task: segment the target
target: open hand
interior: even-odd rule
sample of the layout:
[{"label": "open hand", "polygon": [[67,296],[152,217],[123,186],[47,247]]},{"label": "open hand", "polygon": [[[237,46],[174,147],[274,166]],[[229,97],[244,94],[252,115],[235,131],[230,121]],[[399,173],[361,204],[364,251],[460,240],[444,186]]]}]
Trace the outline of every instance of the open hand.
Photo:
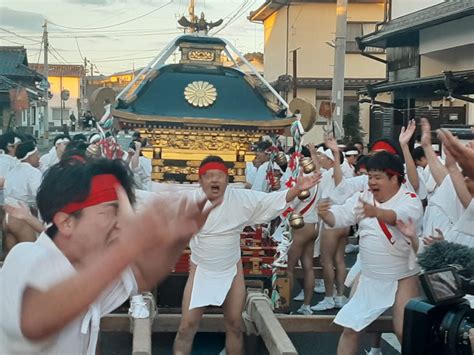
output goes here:
[{"label": "open hand", "polygon": [[397,220],[396,225],[397,229],[408,238],[412,240],[413,239],[417,238],[416,226],[414,222],[411,218],[409,218],[407,223],[401,220]]},{"label": "open hand", "polygon": [[325,141],[324,142],[327,148],[331,150],[334,154],[336,156],[339,151],[339,146],[338,148],[337,141],[333,137],[328,135],[328,136],[325,137]]},{"label": "open hand", "polygon": [[407,145],[412,137],[416,129],[416,121],[413,119],[408,122],[408,123],[407,127],[402,127],[399,137],[399,142],[401,146]]},{"label": "open hand", "polygon": [[126,238],[131,241],[131,247],[137,248],[138,252],[145,251],[153,247],[159,246],[163,248],[171,248],[180,246],[187,243],[193,235],[197,233],[202,227],[206,221],[211,211],[221,203],[221,199],[210,204],[206,198],[196,202],[185,195],[166,193],[158,194],[152,198],[140,212],[135,212],[131,206],[124,189],[118,186],[117,191],[119,203],[119,226],[120,234],[119,238]]},{"label": "open hand", "polygon": [[359,198],[359,202],[356,208],[355,209],[355,214],[356,216],[359,220],[365,218],[377,218],[379,210],[376,206],[365,201],[360,197]]},{"label": "open hand", "polygon": [[295,187],[300,191],[307,190],[308,190],[319,183],[321,179],[322,175],[320,172],[314,173],[308,175],[304,175],[302,170],[301,170],[298,177],[297,182]]},{"label": "open hand", "polygon": [[27,219],[33,217],[29,208],[26,204],[19,202],[18,205],[10,205],[8,204],[4,206],[5,212],[9,214],[10,216],[23,221],[27,220]]},{"label": "open hand", "polygon": [[465,146],[455,137],[448,130],[442,129],[438,131],[438,138],[442,141],[445,152],[451,154],[454,159],[458,162],[462,169],[465,174],[472,179],[474,179],[474,147],[472,146],[472,142],[466,146]]},{"label": "open hand", "polygon": [[431,146],[431,127],[429,121],[425,118],[421,118],[421,129],[422,133],[421,140],[421,144],[424,148],[425,147]]},{"label": "open hand", "polygon": [[431,236],[427,236],[423,238],[423,243],[427,246],[437,242],[441,241],[445,239],[443,234],[441,230],[439,229],[435,229],[435,230],[437,233],[437,235]]}]

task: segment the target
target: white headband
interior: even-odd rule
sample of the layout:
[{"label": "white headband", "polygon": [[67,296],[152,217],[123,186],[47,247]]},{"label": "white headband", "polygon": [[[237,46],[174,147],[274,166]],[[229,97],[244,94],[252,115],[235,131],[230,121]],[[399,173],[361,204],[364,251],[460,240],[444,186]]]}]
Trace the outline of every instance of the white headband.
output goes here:
[{"label": "white headband", "polygon": [[360,153],[356,150],[350,150],[344,153],[345,155],[346,156],[353,155],[357,155]]},{"label": "white headband", "polygon": [[61,138],[56,141],[55,146],[59,145],[57,144],[65,143],[69,143],[70,141],[69,139],[65,137],[66,138]]},{"label": "white headband", "polygon": [[331,150],[329,149],[328,149],[324,151],[324,154],[330,159],[334,161],[335,159],[333,154]]},{"label": "white headband", "polygon": [[93,135],[92,135],[89,140],[89,143],[94,143],[101,140],[101,135],[97,133]]},{"label": "white headband", "polygon": [[27,159],[38,151],[38,149],[36,146],[35,149],[27,153],[23,158],[22,158],[18,160],[23,161]]},{"label": "white headband", "polygon": [[18,144],[22,142],[22,140],[17,137],[14,137],[14,141],[13,143],[9,143],[6,145],[11,146]]}]

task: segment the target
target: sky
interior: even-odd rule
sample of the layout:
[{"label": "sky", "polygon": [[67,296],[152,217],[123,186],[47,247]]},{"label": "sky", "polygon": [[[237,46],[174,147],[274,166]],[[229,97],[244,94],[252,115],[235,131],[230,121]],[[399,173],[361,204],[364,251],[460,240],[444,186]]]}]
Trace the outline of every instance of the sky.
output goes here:
[{"label": "sky", "polygon": [[[188,0],[1,0],[0,5],[0,46],[13,46],[24,45],[27,49],[29,63],[43,63],[43,55],[41,47],[44,18],[48,20],[48,27],[50,47],[49,63],[58,64],[84,64],[84,57],[91,61],[97,69],[94,75],[111,73],[140,67],[149,63],[159,52],[162,48],[183,31],[178,28],[177,19],[187,14]],[[208,21],[224,20],[223,29],[216,35],[227,38],[243,53],[263,51],[263,25],[251,23],[247,18],[249,12],[257,9],[265,0],[195,0],[197,16],[204,10]]]}]

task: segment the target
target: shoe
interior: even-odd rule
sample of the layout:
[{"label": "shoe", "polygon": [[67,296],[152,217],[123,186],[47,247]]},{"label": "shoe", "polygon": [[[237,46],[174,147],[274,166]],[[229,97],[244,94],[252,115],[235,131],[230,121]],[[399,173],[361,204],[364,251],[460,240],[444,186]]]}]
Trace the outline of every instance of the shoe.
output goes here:
[{"label": "shoe", "polygon": [[304,301],[304,290],[302,289],[299,293],[299,294],[292,299],[295,301]]},{"label": "shoe", "polygon": [[296,312],[297,314],[306,315],[312,315],[313,313],[310,306],[308,305],[303,304]]},{"label": "shoe", "polygon": [[354,253],[358,252],[359,248],[358,245],[351,244],[347,244],[345,247],[345,253],[347,254]]},{"label": "shoe", "polygon": [[344,296],[337,296],[335,297],[334,298],[335,308],[341,308],[348,302],[348,298]]},{"label": "shoe", "polygon": [[311,310],[314,311],[324,311],[332,309],[336,308],[335,307],[335,303],[333,298],[331,297],[325,297],[324,299],[315,305],[311,307]]},{"label": "shoe", "polygon": [[324,280],[322,279],[315,279],[315,283],[314,290],[315,293],[324,294],[325,292]]}]

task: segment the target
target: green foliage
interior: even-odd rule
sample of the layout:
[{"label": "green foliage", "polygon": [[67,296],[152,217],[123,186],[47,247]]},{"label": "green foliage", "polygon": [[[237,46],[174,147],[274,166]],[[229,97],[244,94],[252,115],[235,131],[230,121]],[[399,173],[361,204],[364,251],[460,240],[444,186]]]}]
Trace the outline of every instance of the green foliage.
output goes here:
[{"label": "green foliage", "polygon": [[361,142],[365,134],[360,124],[359,117],[359,107],[356,105],[351,105],[349,112],[344,114],[343,119],[343,126],[345,134],[344,138],[342,140],[343,144],[347,144],[355,142]]}]

